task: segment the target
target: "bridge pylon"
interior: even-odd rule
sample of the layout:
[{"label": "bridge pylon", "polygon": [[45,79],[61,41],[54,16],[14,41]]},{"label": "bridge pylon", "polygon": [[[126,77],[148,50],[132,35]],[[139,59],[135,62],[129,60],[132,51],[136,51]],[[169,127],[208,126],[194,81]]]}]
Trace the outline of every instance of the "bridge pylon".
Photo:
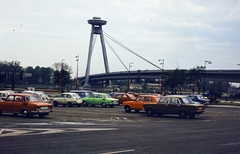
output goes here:
[{"label": "bridge pylon", "polygon": [[91,59],[95,43],[94,37],[94,33],[96,35],[100,35],[101,42],[103,55],[104,62],[105,68],[105,72],[108,73],[109,73],[109,67],[107,55],[106,50],[105,43],[103,35],[102,26],[106,24],[108,22],[104,20],[103,19],[102,21],[100,17],[93,17],[93,19],[89,19],[88,22],[88,23],[92,25],[92,27],[90,37],[89,49],[88,54],[88,58],[86,70],[85,77],[85,82],[84,86],[90,86],[89,81],[89,77],[90,69]]}]

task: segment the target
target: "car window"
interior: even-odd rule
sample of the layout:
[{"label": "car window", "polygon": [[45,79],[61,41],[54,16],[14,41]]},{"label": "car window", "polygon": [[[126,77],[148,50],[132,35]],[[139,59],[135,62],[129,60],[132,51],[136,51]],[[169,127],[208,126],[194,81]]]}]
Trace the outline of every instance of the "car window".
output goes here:
[{"label": "car window", "polygon": [[10,96],[6,99],[9,100],[13,100],[14,98],[14,96]]},{"label": "car window", "polygon": [[21,102],[22,101],[22,97],[20,96],[15,96],[15,99],[13,100]]},{"label": "car window", "polygon": [[169,103],[168,102],[168,98],[163,98],[159,100],[158,103],[163,104]]},{"label": "car window", "polygon": [[30,96],[26,96],[25,99],[26,102],[30,102],[41,101],[42,103],[42,99],[37,95],[32,95]]},{"label": "car window", "polygon": [[123,95],[123,98],[127,98],[127,95]]},{"label": "car window", "polygon": [[118,99],[121,98],[121,95],[116,95],[115,99],[116,98]]},{"label": "car window", "polygon": [[145,97],[144,100],[144,102],[151,102],[151,98],[149,97]]},{"label": "car window", "polygon": [[[102,95],[98,94],[100,95],[97,95],[97,98],[102,98]],[[105,94],[104,96],[103,94],[103,98],[106,98]]]},{"label": "car window", "polygon": [[66,98],[72,98],[72,97],[69,93],[68,95],[67,93]]},{"label": "car window", "polygon": [[137,100],[139,102],[143,101],[142,100],[142,97],[137,97],[136,101]]}]

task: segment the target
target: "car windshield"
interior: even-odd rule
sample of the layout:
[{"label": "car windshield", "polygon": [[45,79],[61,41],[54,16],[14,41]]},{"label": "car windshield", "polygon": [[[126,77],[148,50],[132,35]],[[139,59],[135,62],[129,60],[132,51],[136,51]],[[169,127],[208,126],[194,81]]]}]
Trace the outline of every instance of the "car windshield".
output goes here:
[{"label": "car windshield", "polygon": [[112,98],[109,94],[105,94],[104,97],[107,98]]},{"label": "car windshield", "polygon": [[30,96],[26,96],[25,99],[26,102],[40,102],[38,101],[42,102],[42,99],[37,95],[32,95]]},{"label": "car windshield", "polygon": [[185,105],[186,104],[194,104],[194,103],[190,97],[186,97],[182,98],[182,99]]},{"label": "car windshield", "polygon": [[79,95],[74,93],[73,96],[73,97],[77,98],[81,97]]},{"label": "car windshield", "polygon": [[134,98],[136,97],[132,94],[128,94],[130,98]]},{"label": "car windshield", "polygon": [[204,99],[202,95],[197,95],[197,98],[200,99]]}]

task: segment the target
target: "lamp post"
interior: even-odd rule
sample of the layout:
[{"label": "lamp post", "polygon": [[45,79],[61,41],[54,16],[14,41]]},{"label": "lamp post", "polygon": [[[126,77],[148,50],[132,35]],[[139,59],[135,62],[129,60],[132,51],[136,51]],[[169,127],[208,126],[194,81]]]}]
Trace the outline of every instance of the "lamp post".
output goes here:
[{"label": "lamp post", "polygon": [[61,93],[63,93],[64,92],[63,87],[63,79],[64,81],[63,74],[63,64],[65,60],[64,58],[61,62],[61,80],[60,78],[61,84]]},{"label": "lamp post", "polygon": [[164,75],[163,77],[164,65],[164,59],[160,59],[158,60],[160,63],[160,67],[162,64],[162,68],[161,71],[162,69],[161,76],[161,94],[163,94],[163,87],[164,83],[163,85],[164,80],[163,82]]},{"label": "lamp post", "polygon": [[128,93],[130,90],[130,67],[132,67],[133,62],[131,62],[130,61],[129,66],[128,75],[129,73],[128,80]]},{"label": "lamp post", "polygon": [[78,90],[78,82],[79,84],[78,75],[78,71],[79,59],[79,55],[78,55],[74,58],[76,58],[77,64],[77,68],[76,81],[76,90]]},{"label": "lamp post", "polygon": [[204,81],[203,94],[205,92],[206,78],[206,64],[212,64],[212,62],[210,61],[205,60],[204,71]]}]

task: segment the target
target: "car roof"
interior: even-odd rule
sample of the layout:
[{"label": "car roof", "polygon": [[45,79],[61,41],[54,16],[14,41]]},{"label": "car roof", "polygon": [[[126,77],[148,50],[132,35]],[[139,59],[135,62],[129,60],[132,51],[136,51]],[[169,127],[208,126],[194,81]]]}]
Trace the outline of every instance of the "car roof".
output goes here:
[{"label": "car roof", "polygon": [[36,96],[36,94],[24,93],[11,93],[13,94],[9,94],[10,97],[10,95],[19,96]]},{"label": "car roof", "polygon": [[186,95],[167,95],[162,97],[166,98],[168,97],[177,98],[181,98],[190,97]]},{"label": "car roof", "polygon": [[74,94],[75,95],[77,93],[71,92],[65,92],[60,94]]}]

